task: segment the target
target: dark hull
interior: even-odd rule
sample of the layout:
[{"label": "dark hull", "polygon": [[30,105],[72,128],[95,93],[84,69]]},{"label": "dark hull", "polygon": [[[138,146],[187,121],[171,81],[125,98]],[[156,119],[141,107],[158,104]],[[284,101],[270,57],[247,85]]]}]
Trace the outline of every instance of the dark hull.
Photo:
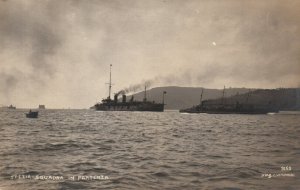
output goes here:
[{"label": "dark hull", "polygon": [[164,110],[164,104],[155,103],[149,102],[135,102],[129,103],[125,102],[127,103],[103,103],[97,104],[94,106],[95,110],[100,111],[144,111],[159,112],[163,112]]},{"label": "dark hull", "polygon": [[181,113],[200,113],[215,114],[262,114],[273,113],[269,111],[221,111],[217,110],[211,111],[204,111],[188,110],[180,110]]},{"label": "dark hull", "polygon": [[228,109],[222,108],[208,109],[193,107],[195,108],[192,108],[180,110],[181,113],[199,113],[216,114],[262,114],[273,113],[277,113],[278,111],[279,110],[273,109],[264,108],[242,109],[234,109],[236,108]]},{"label": "dark hull", "polygon": [[30,113],[26,113],[26,117],[29,118],[37,118],[38,116],[38,112],[28,112]]}]

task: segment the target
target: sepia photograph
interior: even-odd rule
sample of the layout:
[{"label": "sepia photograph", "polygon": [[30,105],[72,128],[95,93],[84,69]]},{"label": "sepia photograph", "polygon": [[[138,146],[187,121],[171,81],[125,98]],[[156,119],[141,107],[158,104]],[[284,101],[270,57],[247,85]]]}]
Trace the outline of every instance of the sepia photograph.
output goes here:
[{"label": "sepia photograph", "polygon": [[300,190],[300,0],[0,0],[0,190],[177,190]]}]

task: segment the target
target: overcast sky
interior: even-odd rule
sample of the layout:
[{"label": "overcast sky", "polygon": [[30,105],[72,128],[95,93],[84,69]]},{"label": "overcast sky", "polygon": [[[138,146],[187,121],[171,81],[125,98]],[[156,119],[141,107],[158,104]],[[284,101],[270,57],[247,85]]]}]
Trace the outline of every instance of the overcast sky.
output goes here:
[{"label": "overcast sky", "polygon": [[113,93],[131,85],[142,83],[147,80],[151,81],[152,87],[165,85],[194,86],[213,88],[223,88],[223,86],[261,88],[294,87],[300,87],[300,0],[294,0],[133,0],[0,0],[0,104],[4,105],[13,104],[19,107],[35,107],[39,104],[44,104],[48,107],[57,108],[87,108],[108,95],[107,85],[109,74],[109,65],[113,64]]}]

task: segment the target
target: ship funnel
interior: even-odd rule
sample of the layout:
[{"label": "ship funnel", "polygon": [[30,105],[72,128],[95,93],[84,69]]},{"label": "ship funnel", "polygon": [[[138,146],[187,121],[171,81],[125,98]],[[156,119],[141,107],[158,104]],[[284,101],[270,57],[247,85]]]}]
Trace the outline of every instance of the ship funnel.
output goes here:
[{"label": "ship funnel", "polygon": [[126,103],[126,95],[124,93],[122,96],[122,102],[125,103]]},{"label": "ship funnel", "polygon": [[134,98],[134,96],[132,94],[130,101],[131,102],[133,102]]},{"label": "ship funnel", "polygon": [[118,101],[118,94],[115,94],[114,97],[114,102],[117,103]]}]

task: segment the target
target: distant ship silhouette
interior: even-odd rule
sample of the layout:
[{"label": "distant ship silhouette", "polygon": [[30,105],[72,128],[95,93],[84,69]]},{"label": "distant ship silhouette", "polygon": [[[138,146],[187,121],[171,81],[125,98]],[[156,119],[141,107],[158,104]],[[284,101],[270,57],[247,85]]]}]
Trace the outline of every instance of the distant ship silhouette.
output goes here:
[{"label": "distant ship silhouette", "polygon": [[[105,99],[104,99],[99,103],[96,104],[91,108],[100,111],[146,111],[159,112],[163,112],[164,110],[164,97],[166,93],[164,90],[162,95],[163,97],[162,103],[157,103],[153,101],[147,101],[147,94],[146,87],[145,85],[144,97],[143,101],[135,101],[133,95],[129,101],[126,101],[126,96],[124,92],[115,93],[113,101],[111,98],[111,89],[112,85],[111,80],[111,69],[112,65],[110,65],[110,70],[109,91],[109,96]],[[121,93],[122,97],[122,101],[118,101],[118,97]]]}]

